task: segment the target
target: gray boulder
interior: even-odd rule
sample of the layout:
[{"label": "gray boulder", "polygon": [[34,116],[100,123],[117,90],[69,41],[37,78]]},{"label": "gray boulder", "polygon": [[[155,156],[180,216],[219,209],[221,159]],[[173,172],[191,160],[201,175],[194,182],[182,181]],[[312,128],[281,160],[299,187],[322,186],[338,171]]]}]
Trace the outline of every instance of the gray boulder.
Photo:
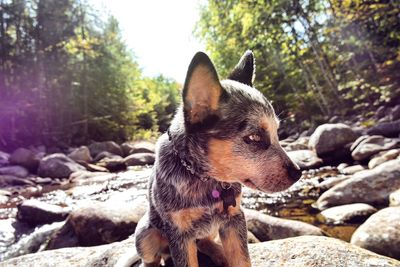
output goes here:
[{"label": "gray boulder", "polygon": [[254,244],[250,245],[250,257],[252,260],[252,266],[257,267],[279,267],[283,266],[298,267],[310,266],[315,267],[338,266],[349,267],[375,267],[379,266],[392,267],[400,267],[399,261],[383,256],[374,253],[337,239],[319,236],[301,236],[273,241]]},{"label": "gray boulder", "polygon": [[84,146],[81,146],[81,147],[74,149],[70,154],[69,152],[68,157],[77,162],[90,162],[94,159],[91,156],[90,152],[88,147]]},{"label": "gray boulder", "polygon": [[126,166],[140,166],[154,164],[155,160],[155,154],[153,153],[137,153],[126,157],[124,160]]},{"label": "gray boulder", "polygon": [[322,159],[319,158],[314,151],[306,150],[299,150],[295,151],[290,151],[288,152],[288,156],[303,170],[309,170],[307,169],[317,168],[321,166],[323,162]]},{"label": "gray boulder", "polygon": [[[106,168],[107,170],[114,171],[118,171],[126,169],[124,158],[118,155],[108,154],[110,153],[106,152],[108,156],[104,157],[95,164],[98,165],[98,166]],[[102,155],[104,152],[101,153]]]},{"label": "gray boulder", "polygon": [[89,145],[88,147],[93,158],[97,156],[100,153],[104,151],[109,152],[109,153],[121,156],[123,156],[123,152],[120,146],[116,143],[112,141],[107,141],[103,142],[95,142]]},{"label": "gray boulder", "polygon": [[0,175],[0,187],[19,186],[23,186],[32,185],[33,187],[34,183],[31,180],[24,178],[17,177],[10,175]]},{"label": "gray boulder", "polygon": [[246,209],[244,210],[247,223],[248,230],[253,233],[256,238],[261,241],[266,241],[280,239],[297,236],[306,235],[324,235],[321,229],[312,225],[303,222],[279,218],[260,213],[262,212]]},{"label": "gray boulder", "polygon": [[355,203],[382,204],[387,204],[389,195],[393,190],[395,188],[400,188],[400,159],[396,159],[384,163],[371,170],[366,170],[355,174],[350,178],[336,185],[322,194],[315,204],[321,210],[334,206]]},{"label": "gray boulder", "polygon": [[317,153],[318,156],[320,156],[339,149],[343,148],[347,144],[352,142],[358,138],[358,134],[352,130],[349,126],[341,123],[335,124],[324,124],[319,126],[311,136],[309,142],[309,148]]},{"label": "gray boulder", "polygon": [[104,202],[99,202],[95,201],[86,203],[81,207],[71,212],[63,228],[57,233],[53,237],[49,242],[48,249],[54,249],[63,247],[80,246],[91,246],[105,244],[123,240],[134,233],[137,223],[146,211],[148,203],[142,199],[139,199],[131,203],[117,202],[112,201]]},{"label": "gray boulder", "polygon": [[392,149],[390,150],[381,152],[372,157],[368,164],[368,166],[371,170],[372,169],[381,164],[385,162],[390,160],[395,159],[400,156],[400,149]]},{"label": "gray boulder", "polygon": [[56,154],[52,154],[45,157],[40,161],[38,172],[39,176],[45,177],[56,178],[68,178],[71,173],[82,170],[86,169],[63,154],[59,153]]},{"label": "gray boulder", "polygon": [[353,203],[355,204],[350,204],[333,207],[325,210],[321,212],[321,216],[322,215],[326,223],[331,224],[357,223],[361,221],[364,221],[370,216],[378,210],[370,205],[363,203]]},{"label": "gray boulder", "polygon": [[372,135],[381,135],[387,137],[398,137],[400,133],[400,119],[390,122],[384,122],[372,127],[373,128],[368,129],[367,134]]},{"label": "gray boulder", "polygon": [[11,164],[16,165],[20,165],[34,172],[36,172],[39,162],[40,159],[30,150],[25,148],[18,148],[11,154],[10,159],[9,158]]},{"label": "gray boulder", "polygon": [[352,156],[354,160],[361,161],[369,158],[373,155],[379,152],[391,149],[398,147],[400,143],[399,139],[394,139],[386,138],[382,136],[375,135],[371,136],[365,138],[363,137],[362,141],[358,141],[354,142],[359,144],[352,148]]},{"label": "gray boulder", "polygon": [[136,153],[155,153],[155,144],[151,142],[145,141],[137,141],[135,142],[126,142],[121,145],[121,147],[124,153],[125,157]]},{"label": "gray boulder", "polygon": [[5,167],[0,167],[0,175],[9,175],[21,178],[24,178],[28,176],[29,174],[28,170],[25,168],[21,166],[7,166]]},{"label": "gray boulder", "polygon": [[28,223],[30,225],[34,225],[49,224],[57,221],[61,221],[65,220],[69,213],[69,210],[60,206],[46,203],[37,200],[32,199],[23,201],[18,207],[17,218],[20,221]]},{"label": "gray boulder", "polygon": [[355,231],[351,239],[351,243],[379,254],[388,256],[396,259],[400,259],[400,207],[389,207],[379,211],[373,215]]}]

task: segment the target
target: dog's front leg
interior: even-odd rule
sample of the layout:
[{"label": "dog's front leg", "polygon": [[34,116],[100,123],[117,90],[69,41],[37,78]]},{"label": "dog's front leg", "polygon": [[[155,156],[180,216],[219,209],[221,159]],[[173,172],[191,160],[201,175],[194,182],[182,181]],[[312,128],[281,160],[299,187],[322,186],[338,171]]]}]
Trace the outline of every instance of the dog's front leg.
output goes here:
[{"label": "dog's front leg", "polygon": [[171,235],[169,239],[169,243],[171,256],[175,266],[180,267],[198,267],[197,247],[195,239],[188,239],[181,236],[175,236]]},{"label": "dog's front leg", "polygon": [[224,252],[229,265],[229,267],[251,267],[251,264],[248,250],[247,241],[247,230],[246,223],[244,215],[241,210],[240,213],[230,218],[225,224],[221,226],[219,232]]}]

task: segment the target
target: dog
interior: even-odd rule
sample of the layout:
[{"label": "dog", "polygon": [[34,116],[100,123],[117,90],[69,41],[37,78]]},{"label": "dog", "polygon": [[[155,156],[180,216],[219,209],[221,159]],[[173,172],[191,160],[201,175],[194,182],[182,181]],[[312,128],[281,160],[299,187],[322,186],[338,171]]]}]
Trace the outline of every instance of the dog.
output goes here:
[{"label": "dog", "polygon": [[[297,165],[290,159],[279,143],[277,131],[279,122],[269,101],[253,85],[255,70],[254,57],[252,51],[246,51],[227,79],[220,81],[214,65],[205,53],[197,52],[189,65],[182,93],[182,103],[175,115],[167,132],[160,137],[157,143],[156,158],[149,184],[149,209],[138,225],[135,232],[135,245],[145,267],[159,266],[161,259],[170,255],[175,267],[198,267],[197,250],[207,255],[219,266],[240,267],[251,266],[247,244],[247,231],[245,218],[240,206],[242,185],[265,192],[281,191],[289,187],[300,178],[301,172]],[[219,234],[220,244],[213,241]]]}]

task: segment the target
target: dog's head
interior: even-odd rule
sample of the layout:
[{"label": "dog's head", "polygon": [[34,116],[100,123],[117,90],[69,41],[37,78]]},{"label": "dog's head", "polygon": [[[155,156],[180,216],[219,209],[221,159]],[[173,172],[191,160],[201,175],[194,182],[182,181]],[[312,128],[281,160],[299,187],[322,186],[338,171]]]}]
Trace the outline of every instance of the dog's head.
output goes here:
[{"label": "dog's head", "polygon": [[279,143],[277,132],[279,122],[271,105],[265,97],[258,90],[253,87],[253,81],[255,68],[253,55],[251,51],[247,51],[227,79],[220,81],[213,64],[207,55],[201,52],[197,53],[192,60],[189,66],[183,90],[183,106],[185,129],[190,135],[200,135],[202,140],[206,140],[207,145],[205,151],[208,175],[220,181],[227,182],[239,182],[251,188],[267,192],[281,191],[289,187],[300,178],[301,173],[298,167],[288,156]]}]

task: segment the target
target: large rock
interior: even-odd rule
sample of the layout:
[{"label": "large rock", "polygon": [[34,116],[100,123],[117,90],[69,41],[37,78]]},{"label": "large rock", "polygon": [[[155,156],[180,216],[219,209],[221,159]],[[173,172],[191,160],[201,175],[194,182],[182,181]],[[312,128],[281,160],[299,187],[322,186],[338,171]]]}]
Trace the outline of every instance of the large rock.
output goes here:
[{"label": "large rock", "polygon": [[[377,254],[342,241],[333,238],[313,236],[304,236],[253,244],[249,245],[250,256],[253,267],[280,267],[284,266],[299,267],[309,266],[316,267],[336,266],[373,267],[381,266],[390,267],[400,267],[400,262],[394,259],[383,256]],[[93,247],[87,247],[67,248],[26,255],[3,262],[3,266],[65,266],[88,267],[119,267],[126,266],[139,267],[140,260],[136,251],[133,237],[121,242],[116,242],[111,244]],[[199,253],[199,267],[217,267],[205,259]]]},{"label": "large rock", "polygon": [[398,137],[400,133],[400,119],[392,122],[387,122],[381,123],[369,129],[367,132],[370,135],[381,135],[387,137]]},{"label": "large rock", "polygon": [[311,136],[309,142],[309,148],[313,150],[320,156],[333,151],[343,148],[347,144],[352,142],[358,138],[358,134],[353,131],[350,127],[341,123],[336,124],[324,124],[319,126]]},{"label": "large rock", "polygon": [[303,170],[309,170],[307,169],[317,168],[321,166],[323,162],[322,159],[319,158],[314,151],[306,150],[299,150],[295,151],[289,151],[288,154],[291,159]]},{"label": "large rock", "polygon": [[360,142],[356,142],[358,141],[354,142],[359,144],[355,147],[352,147],[352,156],[354,160],[356,160],[361,161],[369,158],[373,155],[378,153],[379,152],[387,150],[398,147],[400,143],[399,139],[392,139],[386,138],[382,136],[374,135],[375,136],[370,136],[366,138],[360,137],[364,139]]},{"label": "large rock", "polygon": [[77,246],[91,246],[105,244],[123,240],[134,233],[137,223],[146,211],[148,203],[142,199],[138,199],[132,203],[117,202],[113,201],[105,202],[89,202],[80,208],[71,212],[64,226],[53,238],[49,243],[48,248],[53,249],[64,247]]},{"label": "large rock", "polygon": [[89,148],[85,146],[81,146],[81,147],[74,149],[70,154],[69,152],[68,157],[77,162],[90,162],[93,160],[90,153]]},{"label": "large rock", "polygon": [[35,184],[30,180],[25,178],[16,177],[11,175],[0,175],[0,187],[18,186],[22,186],[33,185]]},{"label": "large rock", "polygon": [[57,154],[52,154],[45,157],[40,161],[38,172],[39,176],[45,177],[58,178],[68,178],[71,173],[82,170],[86,169],[63,154],[59,153]]},{"label": "large rock", "polygon": [[112,141],[107,141],[103,142],[95,142],[89,145],[88,147],[93,158],[97,156],[100,153],[104,151],[109,152],[109,153],[121,156],[123,156],[123,152],[120,146],[116,143]]},{"label": "large rock", "polygon": [[381,164],[385,162],[390,160],[395,159],[400,155],[400,149],[390,149],[392,150],[384,151],[383,151],[377,154],[369,161],[368,166],[371,170],[372,169]]},{"label": "large rock", "polygon": [[37,168],[39,164],[39,159],[31,150],[24,148],[18,148],[11,154],[10,159],[10,163],[16,165],[20,165],[34,172],[36,172]]},{"label": "large rock", "polygon": [[324,235],[321,229],[312,225],[303,222],[279,218],[263,214],[260,212],[254,210],[244,209],[248,230],[253,233],[258,240],[262,241],[266,241],[291,237],[305,235]]},{"label": "large rock", "polygon": [[21,166],[8,166],[6,167],[0,167],[0,175],[11,175],[16,177],[23,178],[27,177],[29,174],[28,170],[25,168]]},{"label": "large rock", "polygon": [[126,166],[140,166],[154,164],[155,160],[155,154],[153,153],[137,153],[126,157],[124,160]]},{"label": "large rock", "polygon": [[339,266],[360,267],[358,266],[369,267],[383,266],[390,267],[400,267],[400,262],[396,260],[376,254],[367,250],[358,247],[337,239],[327,237],[315,236],[303,236],[274,241],[259,243],[250,245],[250,255],[253,267],[279,267],[283,266],[300,267],[309,266],[316,267]]},{"label": "large rock", "polygon": [[357,173],[350,178],[336,185],[322,194],[315,204],[320,209],[325,209],[329,207],[354,203],[383,204],[387,204],[389,195],[394,190],[392,189],[400,188],[400,159],[395,159],[382,164],[371,170],[367,170]]},{"label": "large rock", "polygon": [[126,169],[124,158],[118,155],[114,155],[107,152],[103,152],[99,154],[99,155],[107,153],[107,155],[108,156],[104,157],[96,163],[97,165],[105,168],[111,171],[118,171]]},{"label": "large rock", "polygon": [[61,221],[65,220],[68,215],[69,210],[60,206],[45,203],[34,199],[32,199],[23,201],[18,207],[17,218],[20,221],[28,223],[30,225],[34,225],[49,224],[57,221]]},{"label": "large rock", "polygon": [[128,156],[132,154],[139,153],[155,153],[155,144],[151,142],[145,141],[137,141],[132,143],[130,142],[126,142],[121,145],[121,147],[124,153],[124,156]]},{"label": "large rock", "polygon": [[363,222],[370,216],[378,210],[370,205],[363,203],[355,203],[353,204],[343,205],[329,208],[321,212],[321,214],[326,222],[329,224],[335,224],[356,223]]},{"label": "large rock", "polygon": [[384,209],[383,209],[373,215],[355,231],[351,239],[351,243],[380,254],[388,256],[393,258],[400,259],[400,207],[389,207]]}]

